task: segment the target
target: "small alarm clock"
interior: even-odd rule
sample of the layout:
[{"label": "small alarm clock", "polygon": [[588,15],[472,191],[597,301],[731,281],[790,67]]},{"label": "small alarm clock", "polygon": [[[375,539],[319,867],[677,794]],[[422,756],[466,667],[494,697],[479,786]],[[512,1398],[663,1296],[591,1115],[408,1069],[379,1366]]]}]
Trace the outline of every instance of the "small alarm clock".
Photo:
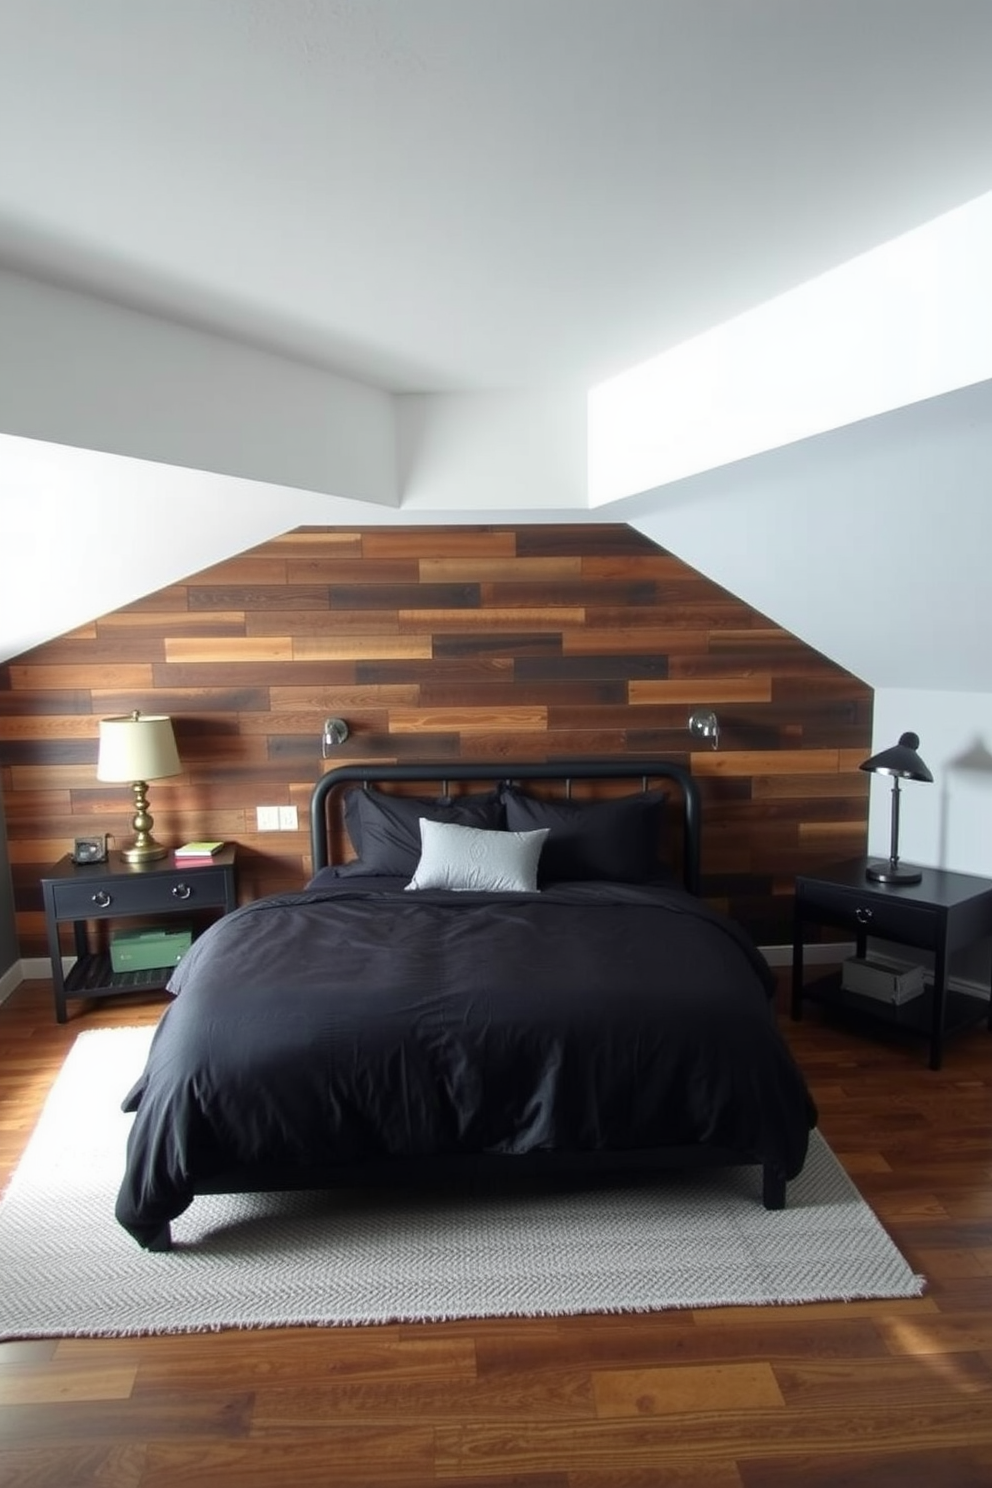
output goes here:
[{"label": "small alarm clock", "polygon": [[78,864],[99,863],[107,860],[107,839],[105,835],[75,837],[72,855],[72,861]]}]

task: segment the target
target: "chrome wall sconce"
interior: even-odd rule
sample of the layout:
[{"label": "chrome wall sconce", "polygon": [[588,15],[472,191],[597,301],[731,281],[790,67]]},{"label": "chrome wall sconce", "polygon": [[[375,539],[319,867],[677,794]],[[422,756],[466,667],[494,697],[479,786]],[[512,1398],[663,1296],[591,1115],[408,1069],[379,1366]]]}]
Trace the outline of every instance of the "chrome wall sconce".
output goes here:
[{"label": "chrome wall sconce", "polygon": [[322,757],[326,759],[338,747],[347,741],[350,731],[346,722],[338,718],[327,718],[324,723],[322,734]]},{"label": "chrome wall sconce", "polygon": [[868,864],[865,875],[869,880],[885,884],[912,884],[921,882],[922,870],[899,862],[900,778],[929,783],[933,783],[933,776],[917,753],[919,738],[915,733],[907,732],[901,735],[898,744],[871,757],[860,765],[860,769],[870,773],[886,774],[893,777],[891,804],[890,853],[888,861]]},{"label": "chrome wall sconce", "polygon": [[719,746],[719,722],[714,711],[706,709],[697,709],[690,713],[688,721],[689,732],[694,738],[710,740],[712,749],[716,750]]}]

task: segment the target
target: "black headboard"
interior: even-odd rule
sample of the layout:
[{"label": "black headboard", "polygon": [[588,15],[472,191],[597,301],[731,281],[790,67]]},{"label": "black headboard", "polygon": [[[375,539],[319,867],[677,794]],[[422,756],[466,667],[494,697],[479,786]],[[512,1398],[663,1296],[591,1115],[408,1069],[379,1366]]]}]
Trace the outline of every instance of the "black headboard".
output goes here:
[{"label": "black headboard", "polygon": [[675,783],[681,816],[682,875],[685,886],[691,893],[699,893],[700,851],[700,800],[697,784],[684,767],[663,761],[579,759],[558,763],[457,763],[383,764],[365,763],[340,766],[324,774],[313,787],[310,808],[310,826],[313,873],[331,863],[332,813],[336,796],[343,787],[366,784],[377,787],[387,783],[441,784],[440,794],[447,794],[449,783],[470,783],[479,787],[494,786],[502,782],[536,781],[560,784],[569,795],[574,781],[609,780],[636,780],[645,791],[652,784]]}]

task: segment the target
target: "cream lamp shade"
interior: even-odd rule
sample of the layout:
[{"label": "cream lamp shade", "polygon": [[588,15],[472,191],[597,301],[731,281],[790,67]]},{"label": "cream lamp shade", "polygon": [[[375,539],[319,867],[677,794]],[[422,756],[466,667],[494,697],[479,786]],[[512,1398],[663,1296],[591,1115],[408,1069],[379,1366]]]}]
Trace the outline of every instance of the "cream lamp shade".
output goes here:
[{"label": "cream lamp shade", "polygon": [[171,720],[168,716],[142,715],[136,710],[130,716],[101,719],[97,779],[109,782],[149,781],[173,776],[182,773]]},{"label": "cream lamp shade", "polygon": [[122,856],[132,864],[165,857],[167,849],[156,842],[152,834],[153,820],[148,810],[147,782],[180,774],[182,770],[170,717],[160,715],[143,715],[136,709],[131,715],[100,720],[97,778],[104,782],[131,783],[135,800],[135,813],[132,823],[136,841],[122,850]]}]

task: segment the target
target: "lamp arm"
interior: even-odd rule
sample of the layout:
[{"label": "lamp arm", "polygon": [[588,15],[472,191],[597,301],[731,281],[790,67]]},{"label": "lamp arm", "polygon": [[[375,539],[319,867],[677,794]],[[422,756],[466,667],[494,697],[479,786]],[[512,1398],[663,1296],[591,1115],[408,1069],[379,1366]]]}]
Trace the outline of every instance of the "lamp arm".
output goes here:
[{"label": "lamp arm", "polygon": [[898,866],[899,846],[899,828],[901,795],[898,776],[894,776],[891,803],[890,867],[894,869]]}]

